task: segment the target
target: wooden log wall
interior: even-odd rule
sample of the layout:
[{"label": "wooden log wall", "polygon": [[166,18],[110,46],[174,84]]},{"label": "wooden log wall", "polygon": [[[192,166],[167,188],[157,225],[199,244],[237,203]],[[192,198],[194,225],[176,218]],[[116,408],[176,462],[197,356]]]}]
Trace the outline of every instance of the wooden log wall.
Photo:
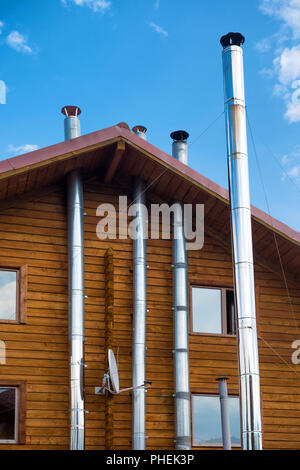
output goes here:
[{"label": "wooden log wall", "polygon": [[[28,268],[27,318],[25,325],[0,324],[0,341],[6,341],[6,365],[0,364],[0,383],[8,380],[26,381],[26,428],[25,443],[21,445],[0,445],[1,449],[69,449],[69,395],[67,251],[67,230],[64,189],[60,186],[55,192],[44,194],[38,199],[19,202],[17,207],[2,208],[0,214],[0,264],[8,261],[26,264]],[[132,240],[99,240],[94,232],[97,223],[96,208],[102,202],[117,204],[119,194],[131,194],[130,186],[105,186],[96,182],[85,185],[85,284],[86,288],[85,361],[88,367],[85,372],[86,386],[86,449],[131,449],[131,395],[126,393],[113,397],[113,404],[109,398],[94,395],[94,387],[101,384],[106,367],[106,351],[109,346],[119,353],[120,384],[122,388],[131,386],[132,315],[133,311]],[[255,278],[258,289],[259,331],[259,347],[262,391],[264,444],[267,449],[300,449],[300,407],[299,366],[291,364],[292,342],[300,336],[300,291],[296,284],[288,284],[293,305],[291,309],[282,277],[267,267],[255,264]],[[149,240],[147,244],[147,269],[148,296],[146,377],[154,383],[146,394],[147,449],[174,449],[173,357],[172,272],[172,243],[167,240]],[[218,393],[216,378],[221,375],[229,376],[229,393],[238,393],[237,351],[235,338],[190,334],[190,379],[192,393]],[[206,233],[204,248],[197,252],[189,251],[189,280],[191,284],[232,285],[231,251],[213,236],[213,227]]]},{"label": "wooden log wall", "polygon": [[19,449],[64,449],[69,447],[69,387],[68,378],[69,374],[68,343],[68,277],[67,230],[64,194],[62,187],[38,200],[18,202],[16,208],[2,209],[0,213],[0,264],[12,262],[28,265],[27,308],[27,323],[19,325],[0,323],[0,339],[6,343],[6,365],[0,365],[0,381],[26,381],[26,426],[25,445],[1,445],[0,448]]},{"label": "wooden log wall", "polygon": [[[105,330],[105,359],[106,369],[107,371],[109,366],[108,361],[108,350],[114,348],[113,334],[114,332],[114,264],[113,251],[110,247],[105,254]],[[107,391],[106,390],[105,401],[105,450],[112,450],[114,445],[113,423],[114,419],[114,396]]]}]

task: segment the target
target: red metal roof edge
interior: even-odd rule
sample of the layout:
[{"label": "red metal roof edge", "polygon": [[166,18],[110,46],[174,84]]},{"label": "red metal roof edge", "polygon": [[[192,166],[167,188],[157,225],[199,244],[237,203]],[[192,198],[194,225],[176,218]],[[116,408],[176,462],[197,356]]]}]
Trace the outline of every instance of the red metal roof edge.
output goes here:
[{"label": "red metal roof edge", "polygon": [[[201,186],[225,201],[229,201],[229,194],[227,190],[184,164],[175,159],[152,144],[142,139],[126,128],[115,125],[77,138],[59,143],[18,156],[7,159],[0,162],[0,174],[24,168],[69,153],[76,152],[82,149],[94,146],[101,143],[121,137],[154,156],[169,167],[176,170],[183,175]],[[260,222],[272,229],[281,233],[295,242],[300,243],[300,233],[261,210],[251,205],[252,215]]]},{"label": "red metal roof edge", "polygon": [[15,157],[0,161],[0,174],[8,172],[12,170],[16,170],[30,166],[40,162],[46,161],[64,154],[75,152],[93,145],[118,137],[121,129],[116,126],[113,126],[108,128],[78,137],[71,140],[65,141]]}]

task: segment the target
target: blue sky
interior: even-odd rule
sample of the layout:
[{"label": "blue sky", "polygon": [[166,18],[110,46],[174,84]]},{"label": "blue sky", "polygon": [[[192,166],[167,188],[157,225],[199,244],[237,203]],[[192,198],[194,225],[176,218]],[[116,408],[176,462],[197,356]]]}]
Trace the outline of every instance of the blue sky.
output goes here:
[{"label": "blue sky", "polygon": [[300,0],[214,0],[208,1],[200,0],[73,0],[1,0],[0,17],[0,79],[3,83],[0,87],[0,101],[4,102],[3,82],[6,87],[6,104],[0,104],[0,160],[29,150],[46,146],[63,140],[63,117],[59,111],[64,104],[76,104],[82,108],[81,125],[84,134],[124,121],[131,125],[142,124],[148,127],[148,141],[170,153],[170,132],[182,128],[190,133],[190,166],[223,186],[227,186],[225,130],[224,115],[194,143],[196,138],[223,112],[223,92],[220,36],[230,31],[241,31],[245,36],[245,73],[248,114],[253,131],[260,171],[249,139],[249,156],[252,203],[264,210],[268,210],[262,186],[265,186],[271,214],[300,231],[300,97],[300,4]]}]

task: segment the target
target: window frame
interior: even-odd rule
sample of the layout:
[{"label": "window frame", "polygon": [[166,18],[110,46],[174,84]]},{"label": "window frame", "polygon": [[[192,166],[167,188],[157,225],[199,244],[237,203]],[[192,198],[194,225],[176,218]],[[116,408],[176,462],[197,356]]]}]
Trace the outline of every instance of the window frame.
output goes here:
[{"label": "window frame", "polygon": [[0,388],[14,388],[17,390],[16,397],[17,407],[16,405],[15,420],[15,440],[10,440],[0,439],[0,449],[2,445],[16,445],[25,444],[26,437],[25,430],[26,408],[26,381],[9,381],[11,380],[4,381],[0,380]]},{"label": "window frame", "polygon": [[[190,285],[190,292],[189,296],[190,300],[190,334],[194,335],[209,336],[227,337],[236,338],[238,334],[231,334],[227,333],[227,312],[226,291],[234,291],[233,286],[221,286],[191,282]],[[198,332],[194,331],[193,320],[193,304],[192,289],[195,288],[200,288],[204,289],[217,290],[221,291],[221,326],[222,332],[218,333]]]},{"label": "window frame", "polygon": [[[194,417],[193,398],[194,396],[211,397],[217,397],[220,401],[219,394],[215,391],[206,391],[201,392],[193,391],[191,393],[191,420],[192,436],[191,443],[192,448],[206,448],[223,449],[223,442],[219,443],[194,443]],[[240,436],[241,441],[240,444],[231,444],[231,447],[237,449],[242,449],[242,428],[240,424]],[[230,393],[228,390],[228,398],[238,398],[240,403],[240,398],[238,393]],[[241,424],[241,411],[240,413],[240,422]],[[221,408],[220,410],[220,416],[221,414]]]},{"label": "window frame", "polygon": [[16,319],[10,320],[0,318],[0,324],[22,324],[26,323],[27,305],[27,293],[28,271],[28,265],[24,264],[16,263],[8,262],[10,261],[0,259],[0,271],[9,271],[17,273],[16,280]]}]

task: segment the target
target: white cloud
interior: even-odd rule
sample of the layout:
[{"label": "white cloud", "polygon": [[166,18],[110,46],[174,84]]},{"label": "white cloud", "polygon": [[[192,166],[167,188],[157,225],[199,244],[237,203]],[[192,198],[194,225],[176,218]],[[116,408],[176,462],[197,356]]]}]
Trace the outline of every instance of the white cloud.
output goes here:
[{"label": "white cloud", "polygon": [[287,120],[291,123],[295,123],[300,121],[300,105],[290,102],[289,101],[286,105],[286,111],[284,115]]},{"label": "white cloud", "polygon": [[274,70],[269,68],[264,68],[259,71],[260,75],[264,77],[265,78],[266,78],[270,79],[274,77]]},{"label": "white cloud", "polygon": [[[278,48],[274,47],[273,72],[273,76],[277,82],[274,86],[274,95],[279,96],[285,103],[285,108],[284,117],[291,123],[300,122],[300,44],[294,44],[300,37],[300,0],[261,0],[260,8],[263,13],[280,20],[279,31],[270,37],[263,40],[258,48],[261,52],[266,52],[271,49],[272,43],[280,47]],[[260,72],[264,77],[272,78],[271,68],[266,68]],[[282,43],[289,41],[289,46],[282,47]]]},{"label": "white cloud", "polygon": [[284,85],[289,85],[300,76],[300,45],[289,48],[285,48],[278,57],[275,58],[274,61],[275,70],[277,70],[278,78],[279,82]]},{"label": "white cloud", "polygon": [[285,155],[281,158],[281,162],[284,170],[282,176],[283,181],[287,181],[287,178],[292,180],[298,184],[299,182],[300,184],[300,145],[299,145],[294,148],[294,149],[290,154],[286,155]]},{"label": "white cloud", "polygon": [[289,155],[284,155],[281,159],[282,166],[283,164],[284,166],[290,163],[290,159],[291,160]]},{"label": "white cloud", "polygon": [[262,0],[260,7],[263,12],[268,15],[276,17],[284,22],[284,26],[292,31],[294,38],[300,38],[300,0]]},{"label": "white cloud", "polygon": [[0,21],[0,35],[1,35],[3,31],[4,23],[3,21]]},{"label": "white cloud", "polygon": [[37,150],[39,147],[38,145],[32,144],[26,144],[19,146],[9,145],[7,148],[7,153],[10,154],[19,155]]},{"label": "white cloud", "polygon": [[287,171],[287,175],[294,180],[296,180],[298,183],[300,180],[300,165],[296,165]]},{"label": "white cloud", "polygon": [[281,178],[283,182],[288,182],[288,183],[292,181],[297,185],[299,185],[300,183],[300,164],[295,164],[295,165],[288,168],[284,170],[284,171],[282,174],[282,178]]},{"label": "white cloud", "polygon": [[163,28],[158,25],[154,23],[150,23],[149,25],[153,30],[154,31],[160,34],[161,34],[166,37],[168,36],[168,32],[163,29]]},{"label": "white cloud", "polygon": [[32,49],[28,46],[26,37],[20,33],[16,30],[14,30],[8,35],[6,40],[8,45],[16,51],[25,53],[32,54]]},{"label": "white cloud", "polygon": [[2,80],[0,80],[0,104],[6,104],[6,98],[7,88],[6,83]]},{"label": "white cloud", "polygon": [[61,0],[63,4],[67,4],[67,1],[73,1],[74,4],[78,6],[86,6],[90,8],[95,12],[99,12],[104,13],[108,11],[111,7],[111,1],[107,0]]},{"label": "white cloud", "polygon": [[268,52],[271,48],[271,39],[269,38],[264,38],[264,39],[256,43],[256,47],[259,52],[263,53]]}]

